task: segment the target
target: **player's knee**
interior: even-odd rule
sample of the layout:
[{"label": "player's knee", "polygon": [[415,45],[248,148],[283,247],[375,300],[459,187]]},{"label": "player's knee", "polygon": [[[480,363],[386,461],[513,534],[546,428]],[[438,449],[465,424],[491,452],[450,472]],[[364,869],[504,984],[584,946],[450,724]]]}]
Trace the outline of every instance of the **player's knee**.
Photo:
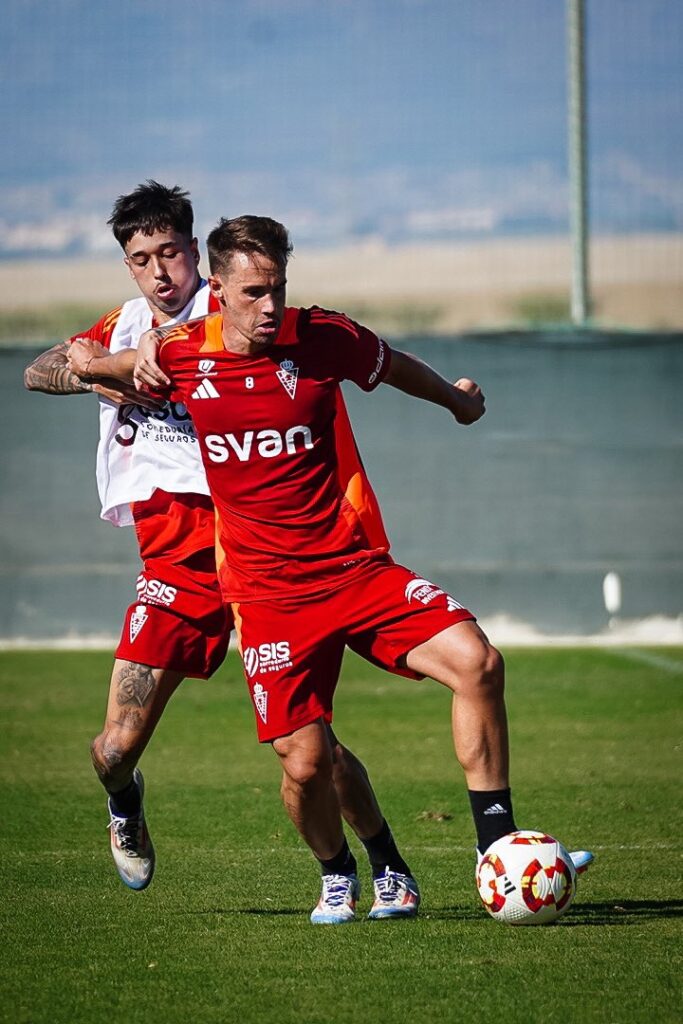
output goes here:
[{"label": "player's knee", "polygon": [[116,780],[117,776],[127,773],[136,764],[139,757],[139,751],[125,732],[117,730],[107,730],[98,735],[91,743],[91,756],[94,768],[99,777],[105,784],[109,781]]},{"label": "player's knee", "polygon": [[484,636],[471,638],[470,642],[459,650],[453,690],[460,696],[469,697],[502,697],[504,689],[504,662],[501,653],[487,641]]},{"label": "player's knee", "polygon": [[304,746],[300,747],[292,746],[283,754],[282,750],[278,751],[283,769],[283,786],[293,785],[302,790],[314,791],[317,787],[328,785],[332,777],[332,757],[329,748],[311,748]]},{"label": "player's knee", "polygon": [[483,642],[474,660],[473,670],[471,674],[471,685],[480,691],[485,690],[489,695],[502,696],[504,688],[504,663],[502,655],[498,650],[487,642]]}]

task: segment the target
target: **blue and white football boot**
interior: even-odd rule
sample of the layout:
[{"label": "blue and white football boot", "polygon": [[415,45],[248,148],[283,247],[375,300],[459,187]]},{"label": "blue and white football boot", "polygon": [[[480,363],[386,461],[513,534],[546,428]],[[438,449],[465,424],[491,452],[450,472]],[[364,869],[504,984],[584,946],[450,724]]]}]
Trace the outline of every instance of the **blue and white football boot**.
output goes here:
[{"label": "blue and white football boot", "polygon": [[134,771],[133,779],[140,791],[141,805],[139,813],[130,817],[120,817],[112,811],[111,799],[108,803],[110,818],[109,824],[112,855],[119,875],[126,886],[137,891],[145,889],[152,881],[155,865],[155,854],[153,844],[146,825],[142,801],[144,794],[144,778],[137,767]]},{"label": "blue and white football boot", "polygon": [[311,914],[310,919],[313,924],[342,924],[349,923],[355,920],[355,908],[360,895],[361,888],[359,880],[355,874],[348,875],[330,874],[322,876],[322,892],[319,902]]},{"label": "blue and white football boot", "polygon": [[417,915],[421,899],[418,884],[411,876],[392,871],[387,867],[382,875],[375,878],[373,883],[375,899],[371,909],[368,914],[368,918],[372,920],[388,918],[411,918]]}]

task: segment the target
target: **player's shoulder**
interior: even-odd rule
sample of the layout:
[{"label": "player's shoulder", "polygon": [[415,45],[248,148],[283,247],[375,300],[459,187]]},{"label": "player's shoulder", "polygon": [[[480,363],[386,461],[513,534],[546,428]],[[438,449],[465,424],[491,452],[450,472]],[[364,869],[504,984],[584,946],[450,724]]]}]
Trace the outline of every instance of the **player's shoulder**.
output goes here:
[{"label": "player's shoulder", "polygon": [[168,352],[180,348],[193,350],[202,345],[207,337],[207,332],[212,333],[220,324],[221,316],[219,312],[201,318],[180,323],[165,332],[160,344],[160,351]]},{"label": "player's shoulder", "polygon": [[357,335],[361,326],[345,313],[327,309],[316,305],[314,305],[301,312],[307,313],[307,322],[312,329],[337,331],[340,330]]}]

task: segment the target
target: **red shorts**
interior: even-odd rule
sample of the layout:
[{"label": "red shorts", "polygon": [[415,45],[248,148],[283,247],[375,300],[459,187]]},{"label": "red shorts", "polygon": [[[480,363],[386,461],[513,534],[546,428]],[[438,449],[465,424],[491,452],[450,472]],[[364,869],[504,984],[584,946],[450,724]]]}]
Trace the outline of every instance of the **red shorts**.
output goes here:
[{"label": "red shorts", "polygon": [[127,609],[120,642],[115,655],[119,659],[179,672],[188,677],[207,678],[220,666],[226,655],[233,618],[222,600],[215,567],[215,513],[210,499],[201,495],[169,494],[158,489],[147,502],[134,503],[133,509],[143,567],[136,584],[137,600]]},{"label": "red shorts", "polygon": [[346,646],[382,668],[413,679],[422,677],[401,665],[406,654],[449,626],[475,617],[437,586],[395,563],[381,561],[373,565],[362,577],[345,586],[319,595],[237,604],[233,608],[246,679],[255,710],[258,738],[262,743],[288,734],[321,717],[331,720],[333,698]]}]

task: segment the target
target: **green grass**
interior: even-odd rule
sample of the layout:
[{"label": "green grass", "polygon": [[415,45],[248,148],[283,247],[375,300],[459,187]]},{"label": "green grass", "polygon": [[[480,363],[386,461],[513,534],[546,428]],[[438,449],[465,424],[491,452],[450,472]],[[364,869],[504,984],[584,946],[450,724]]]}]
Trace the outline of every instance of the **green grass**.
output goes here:
[{"label": "green grass", "polygon": [[[335,721],[340,735],[365,760],[394,832],[423,889],[423,911],[416,922],[366,922],[340,928],[313,928],[307,917],[318,896],[317,869],[279,807],[276,757],[255,743],[252,716],[235,656],[213,683],[187,682],[173,700],[143,761],[147,784],[147,808],[159,860],[152,887],[139,895],[123,888],[110,861],[104,802],[89,764],[88,742],[101,723],[110,660],[102,654],[6,653],[0,656],[2,938],[0,1020],[17,1024],[87,1024],[112,1020],[128,1024],[360,1022],[667,1022],[681,1019],[681,927],[680,715],[683,650],[657,651],[653,665],[615,651],[510,651],[507,658],[517,820],[523,827],[542,827],[599,855],[565,920],[551,928],[514,929],[495,924],[480,908],[473,884],[473,835],[464,788],[450,752],[447,694],[434,685],[396,680],[351,657],[340,685]],[[364,911],[368,906],[369,875],[363,861]]]},{"label": "green grass", "polygon": [[567,324],[571,322],[569,298],[562,294],[543,293],[537,294],[532,294],[521,295],[516,301],[512,311],[514,318],[528,326],[536,327],[546,325]]},{"label": "green grass", "polygon": [[103,308],[90,305],[67,304],[45,308],[35,307],[4,310],[0,323],[0,345],[49,345],[68,338],[80,331],[86,330],[102,316]]}]

